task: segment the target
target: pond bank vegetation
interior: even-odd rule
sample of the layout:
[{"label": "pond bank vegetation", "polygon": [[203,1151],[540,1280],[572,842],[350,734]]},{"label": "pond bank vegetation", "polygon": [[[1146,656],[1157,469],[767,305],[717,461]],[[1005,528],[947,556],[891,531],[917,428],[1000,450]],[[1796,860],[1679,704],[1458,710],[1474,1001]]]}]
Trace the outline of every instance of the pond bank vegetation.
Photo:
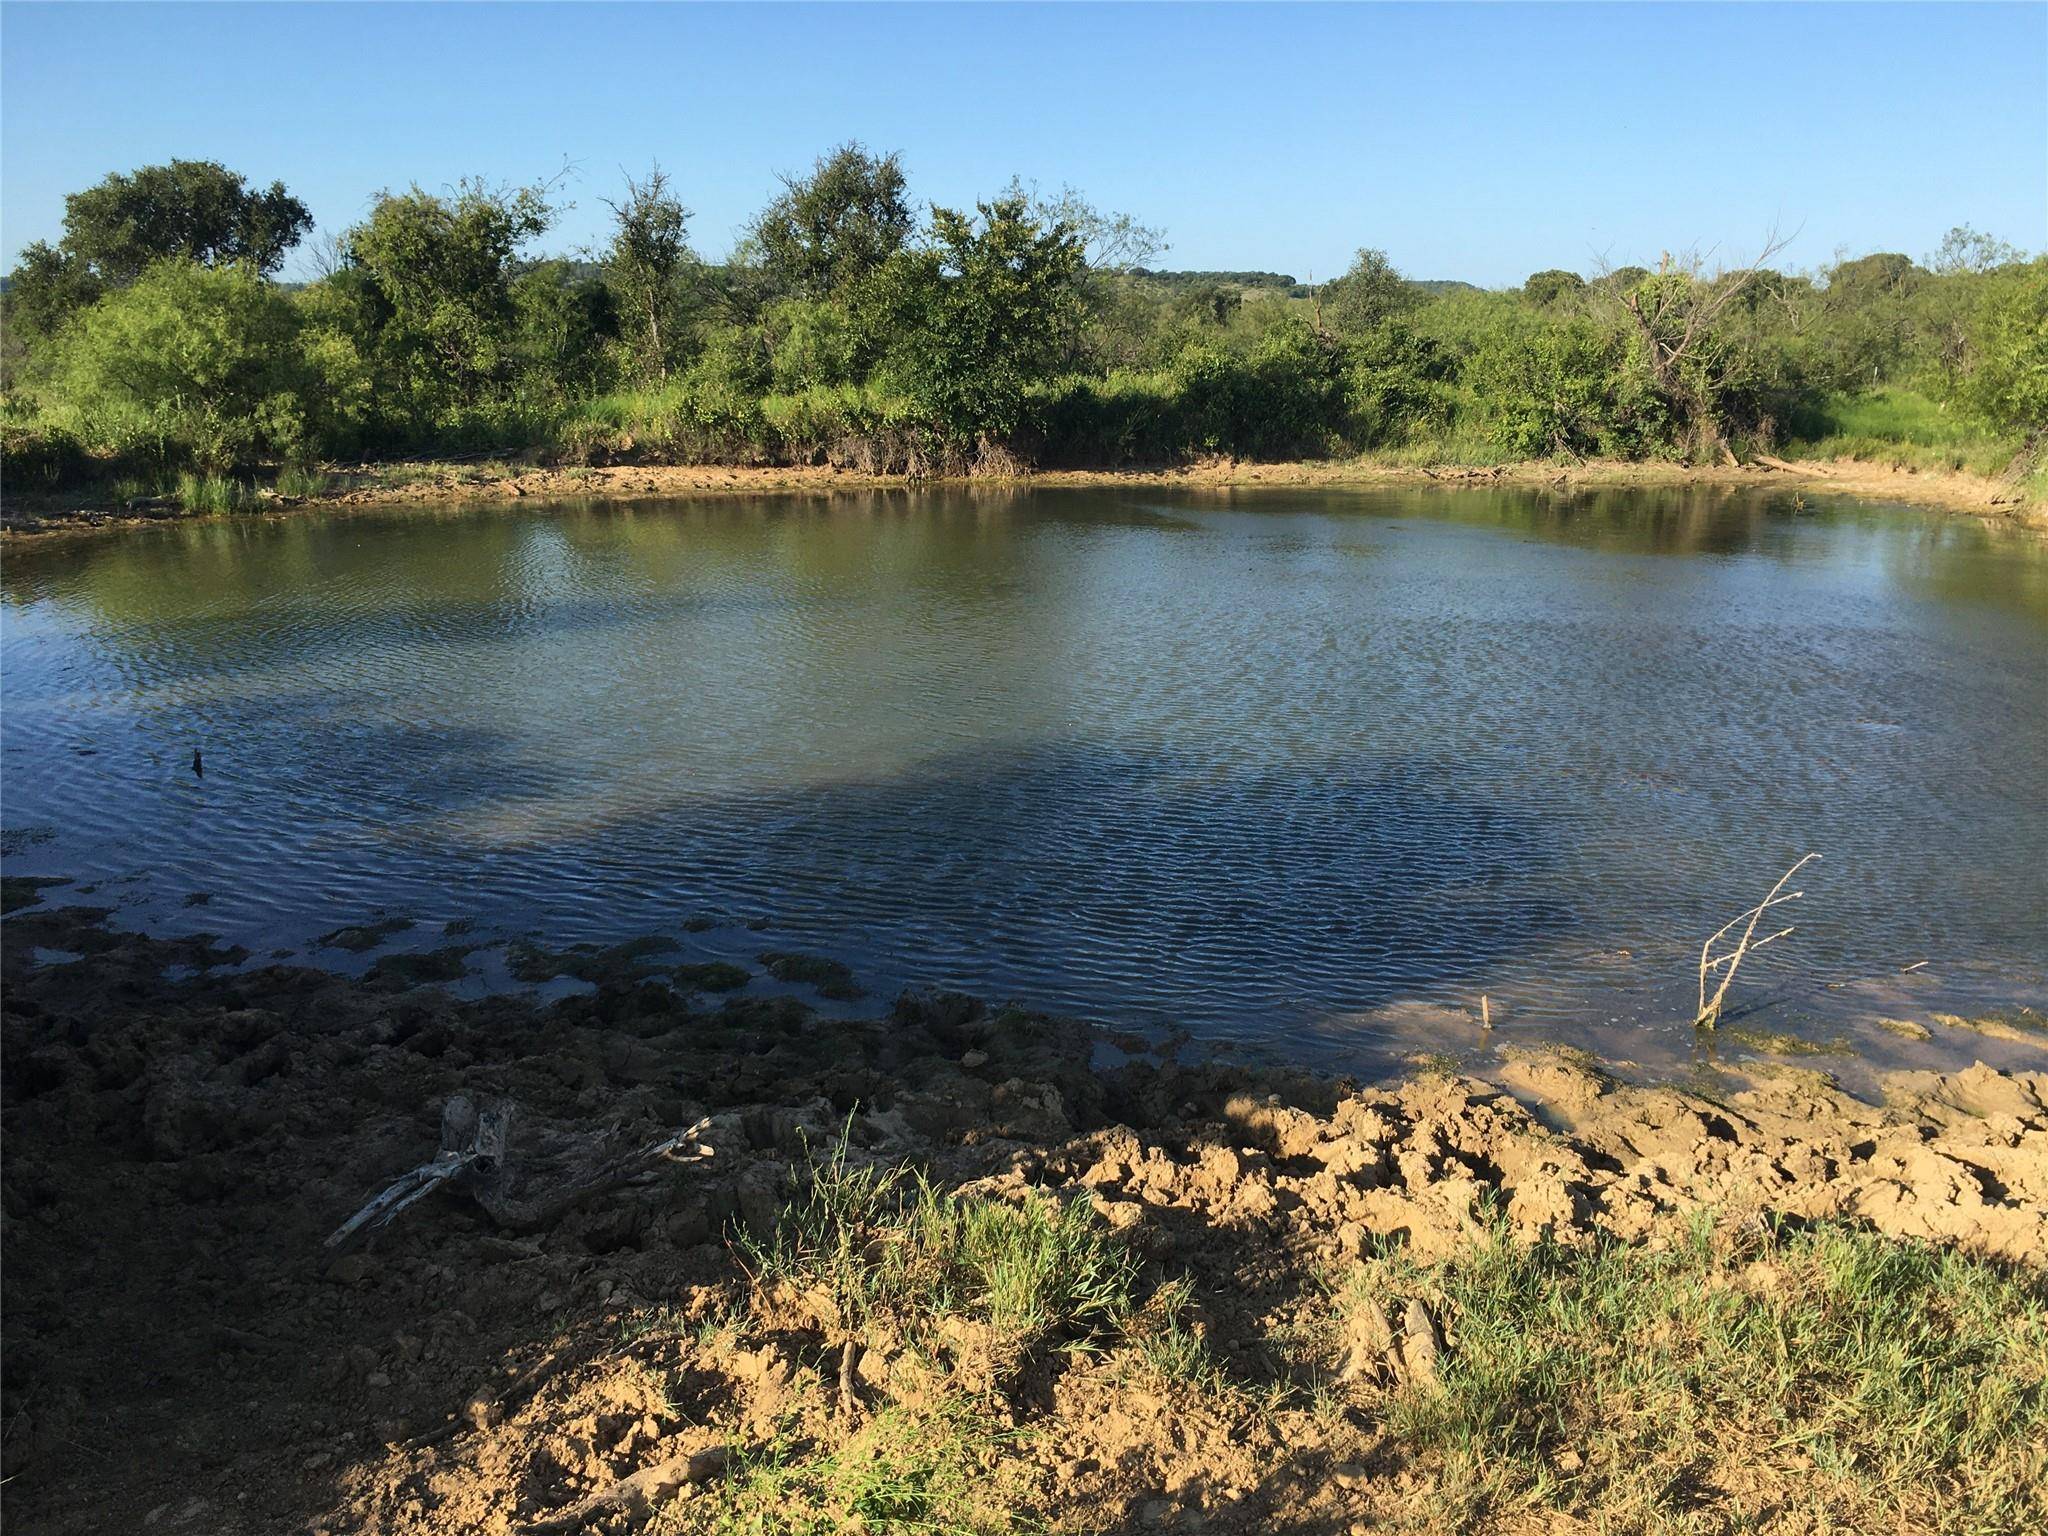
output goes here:
[{"label": "pond bank vegetation", "polygon": [[310,212],[280,184],[260,190],[213,162],[178,161],[112,177],[69,198],[63,239],[29,247],[6,285],[0,440],[10,520],[21,526],[68,510],[168,513],[320,499],[330,476],[351,495],[374,483],[444,479],[439,465],[492,461],[530,473],[695,468],[932,480],[1068,471],[1177,473],[1207,464],[1371,466],[1381,473],[1645,463],[1704,473],[1796,460],[1968,485],[1977,505],[2014,508],[2042,501],[2048,405],[2048,263],[1963,226],[1924,258],[1878,252],[1801,273],[1773,267],[1783,243],[1766,235],[1752,259],[1716,267],[1697,254],[1662,252],[1654,265],[1536,273],[1512,289],[1410,278],[1370,248],[1339,278],[1313,285],[1281,273],[1165,271],[1161,230],[1018,182],[967,209],[917,204],[898,158],[848,144],[788,181],[722,260],[693,250],[679,191],[659,169],[625,183],[607,246],[570,257],[543,253],[561,203],[556,185],[388,192],[324,251],[317,280],[287,285],[274,277],[311,227]]}]

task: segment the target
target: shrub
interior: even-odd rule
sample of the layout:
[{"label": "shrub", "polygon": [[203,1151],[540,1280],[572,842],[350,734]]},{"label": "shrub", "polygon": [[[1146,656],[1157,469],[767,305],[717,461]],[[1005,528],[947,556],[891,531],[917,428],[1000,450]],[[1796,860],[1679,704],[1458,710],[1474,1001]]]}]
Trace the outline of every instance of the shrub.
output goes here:
[{"label": "shrub", "polygon": [[309,375],[297,346],[299,315],[285,295],[248,268],[209,269],[187,261],[161,262],[130,287],[109,294],[81,314],[64,332],[56,377],[67,423],[90,445],[115,452],[143,451],[165,462],[190,463],[205,471],[223,471],[264,453],[290,453],[303,443]]},{"label": "shrub", "polygon": [[2000,274],[1987,290],[1972,329],[1977,360],[1966,387],[1966,399],[1979,414],[2000,428],[2036,433],[2048,427],[2048,256]]},{"label": "shrub", "polygon": [[11,423],[0,426],[0,481],[9,492],[25,489],[52,490],[70,486],[85,478],[90,463],[82,444],[70,432],[46,423],[17,425]]}]

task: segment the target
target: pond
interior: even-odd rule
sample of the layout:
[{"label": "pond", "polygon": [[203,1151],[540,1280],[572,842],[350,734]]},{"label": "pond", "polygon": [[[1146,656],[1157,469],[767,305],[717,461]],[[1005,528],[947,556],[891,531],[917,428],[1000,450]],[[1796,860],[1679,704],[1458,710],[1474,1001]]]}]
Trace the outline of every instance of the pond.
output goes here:
[{"label": "pond", "polygon": [[[552,944],[671,934],[685,956],[754,962],[764,948],[842,959],[879,1007],[903,984],[935,985],[1365,1073],[1418,1050],[1470,1055],[1483,995],[1498,1039],[1554,1038],[1670,1068],[1690,1061],[1698,944],[1807,851],[1796,930],[1740,977],[1732,1021],[1895,1063],[1942,1056],[1873,1022],[2043,1000],[2048,927],[2048,541],[1894,507],[1720,490],[1182,492],[1130,489],[904,493],[370,512],[192,523],[11,550],[4,577],[4,822],[10,873],[62,872],[131,926],[196,931],[347,968],[365,960],[312,944],[327,929],[397,915],[396,950],[540,935]],[[504,985],[502,951],[478,948],[468,986]],[[1946,1058],[1995,1055],[1970,1034]]]}]

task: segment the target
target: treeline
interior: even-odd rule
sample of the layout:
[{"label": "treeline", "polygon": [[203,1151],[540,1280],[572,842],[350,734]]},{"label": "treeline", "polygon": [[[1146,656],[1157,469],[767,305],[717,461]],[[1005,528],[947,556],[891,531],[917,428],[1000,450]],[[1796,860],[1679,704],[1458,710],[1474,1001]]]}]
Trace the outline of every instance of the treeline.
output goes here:
[{"label": "treeline", "polygon": [[318,280],[287,287],[276,276],[313,225],[308,209],[281,184],[257,189],[219,164],[183,161],[113,177],[68,199],[62,240],[29,248],[6,282],[1,421],[11,485],[103,472],[247,474],[258,465],[496,450],[578,461],[833,462],[873,471],[958,472],[989,466],[1166,464],[1209,453],[1264,458],[1366,451],[1473,463],[1534,456],[1717,459],[1835,433],[1863,396],[2017,453],[2048,423],[2048,263],[1962,228],[1925,261],[1878,253],[1797,275],[1758,261],[1717,273],[1682,257],[1594,275],[1544,270],[1510,291],[1410,281],[1370,249],[1340,278],[1310,288],[1278,273],[1155,273],[1160,234],[1066,192],[1050,198],[1016,184],[967,210],[913,202],[899,160],[849,144],[787,181],[723,261],[696,253],[678,189],[659,168],[620,189],[606,246],[568,259],[538,254],[563,207],[550,185],[382,193],[362,220],[318,252]]}]

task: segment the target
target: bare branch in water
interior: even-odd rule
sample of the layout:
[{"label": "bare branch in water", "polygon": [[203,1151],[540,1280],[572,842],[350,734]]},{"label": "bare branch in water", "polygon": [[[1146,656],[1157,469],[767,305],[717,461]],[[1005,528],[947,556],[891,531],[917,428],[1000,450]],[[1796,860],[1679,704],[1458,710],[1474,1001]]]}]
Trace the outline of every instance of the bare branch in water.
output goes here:
[{"label": "bare branch in water", "polygon": [[[1742,961],[1752,952],[1794,932],[1790,925],[1759,940],[1755,933],[1763,915],[1777,906],[1801,898],[1803,891],[1785,891],[1785,886],[1802,867],[1821,856],[1812,852],[1799,859],[1774,885],[1763,901],[1737,915],[1708,937],[1702,947],[1699,965],[1699,1001],[1694,1027],[1712,1028],[1718,1023],[1725,998]],[[1731,948],[1716,956],[1713,948],[1739,926],[1743,931]],[[1721,974],[1711,997],[1707,994],[1711,975],[1718,970]]]}]

